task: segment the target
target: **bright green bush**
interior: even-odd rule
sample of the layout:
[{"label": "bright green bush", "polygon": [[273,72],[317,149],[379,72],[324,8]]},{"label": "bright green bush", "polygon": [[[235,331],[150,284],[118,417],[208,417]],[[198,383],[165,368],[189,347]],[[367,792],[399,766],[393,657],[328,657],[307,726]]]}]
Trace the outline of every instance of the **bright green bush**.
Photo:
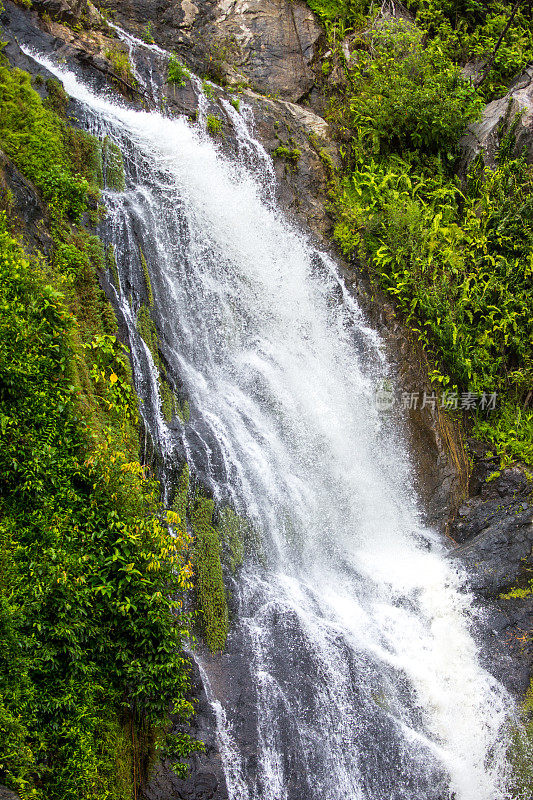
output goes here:
[{"label": "bright green bush", "polygon": [[206,120],[206,128],[208,133],[214,138],[220,137],[222,130],[222,121],[216,116],[208,113]]},{"label": "bright green bush", "polygon": [[[477,0],[462,0],[456,3],[449,0],[410,0],[408,6],[416,15],[417,23],[426,34],[439,44],[452,60],[461,66],[470,61],[476,61],[481,64],[489,58],[507,24],[514,2],[503,0],[488,0],[482,3]],[[489,75],[482,88],[483,95],[487,101],[504,94],[511,80],[519,75],[533,58],[533,32],[527,7],[524,3],[516,14],[498,50]]]},{"label": "bright green bush", "polygon": [[186,80],[190,78],[190,71],[180,62],[175,54],[171,54],[168,64],[167,82],[180,87],[185,86]]},{"label": "bright green bush", "polygon": [[347,102],[347,122],[358,138],[371,152],[386,154],[392,152],[438,154],[446,160],[455,161],[457,141],[468,123],[480,114],[481,102],[470,83],[462,79],[460,71],[435,43],[424,46],[422,30],[399,19],[378,26],[371,36],[362,40],[361,49],[357,51],[356,65],[350,70],[352,92]]},{"label": "bright green bush", "polygon": [[87,179],[94,177],[94,167],[87,155],[94,157],[95,140],[85,134],[71,132],[54,110],[44,106],[39,96],[32,87],[29,74],[0,65],[0,146],[26,177],[40,189],[54,217],[60,219],[67,217],[77,222],[86,209],[90,186]]},{"label": "bright green bush", "polygon": [[347,31],[362,20],[366,4],[364,0],[306,0],[309,6],[329,29],[336,24],[342,26],[343,31]]}]

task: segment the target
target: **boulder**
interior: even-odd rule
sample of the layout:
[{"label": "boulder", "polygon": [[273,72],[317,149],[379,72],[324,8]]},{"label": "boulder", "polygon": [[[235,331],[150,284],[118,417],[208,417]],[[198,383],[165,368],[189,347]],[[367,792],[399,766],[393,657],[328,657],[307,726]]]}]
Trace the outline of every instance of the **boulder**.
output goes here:
[{"label": "boulder", "polygon": [[19,796],[4,786],[0,786],[0,800],[20,800]]},{"label": "boulder", "polygon": [[462,171],[466,172],[468,166],[478,155],[482,156],[485,166],[494,167],[496,163],[495,159],[501,139],[513,126],[514,146],[514,154],[520,154],[525,150],[528,161],[533,164],[533,66],[530,66],[511,86],[505,96],[488,104],[483,111],[482,119],[477,123],[470,125],[459,143],[463,153]]}]

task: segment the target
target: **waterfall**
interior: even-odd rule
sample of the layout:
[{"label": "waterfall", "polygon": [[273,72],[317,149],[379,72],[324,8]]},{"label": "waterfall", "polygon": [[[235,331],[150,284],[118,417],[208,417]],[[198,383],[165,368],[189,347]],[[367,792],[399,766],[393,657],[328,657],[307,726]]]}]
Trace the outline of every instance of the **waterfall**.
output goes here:
[{"label": "waterfall", "polygon": [[[119,279],[115,299],[130,336],[136,385],[146,426],[169,471],[182,458],[215,496],[247,516],[261,540],[262,558],[248,558],[233,586],[234,617],[226,655],[218,660],[200,651],[196,655],[219,726],[219,742],[231,800],[500,800],[506,797],[506,726],[514,711],[509,696],[482,666],[470,626],[471,602],[463,577],[439,536],[423,526],[413,490],[407,452],[393,421],[376,408],[373,394],[388,372],[380,341],[345,288],[332,259],[315,249],[275,206],[271,162],[250,131],[250,113],[233,114],[241,158],[227,158],[198,125],[126,107],[81,84],[75,75],[39,57],[78,102],[85,128],[99,136],[107,135],[121,148],[126,164],[126,191],[105,191],[108,213],[101,235],[114,245]],[[144,287],[142,257],[147,263],[161,350],[178,394],[189,402],[190,418],[168,424],[163,415],[154,358],[138,333],[136,320]],[[229,667],[240,664],[238,680]]]}]

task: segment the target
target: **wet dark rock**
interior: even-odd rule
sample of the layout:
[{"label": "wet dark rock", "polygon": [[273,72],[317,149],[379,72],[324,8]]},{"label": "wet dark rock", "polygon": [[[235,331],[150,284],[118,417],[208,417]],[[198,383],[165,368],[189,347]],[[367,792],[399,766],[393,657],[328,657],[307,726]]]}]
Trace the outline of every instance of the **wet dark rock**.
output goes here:
[{"label": "wet dark rock", "polygon": [[450,527],[450,534],[460,545],[450,553],[450,557],[459,561],[467,572],[469,586],[474,592],[484,623],[480,628],[486,660],[491,671],[514,694],[523,695],[528,688],[533,665],[533,644],[530,633],[533,628],[533,596],[513,596],[512,588],[527,587],[533,572],[533,484],[524,468],[514,466],[503,470],[500,475],[487,482],[487,477],[494,473],[495,465],[492,459],[485,456],[486,447],[477,442],[469,441],[470,449],[475,452],[476,459],[470,482],[470,492]]},{"label": "wet dark rock", "polygon": [[454,551],[454,556],[461,559],[469,572],[471,587],[489,596],[504,589],[518,580],[525,569],[533,567],[531,555],[533,546],[533,516],[531,508],[526,504],[524,511],[515,510],[514,504],[506,507],[502,504],[496,505],[493,501],[473,514],[472,529],[480,531],[474,537]]},{"label": "wet dark rock", "polygon": [[15,233],[24,237],[26,244],[35,249],[48,253],[52,246],[52,240],[47,231],[48,217],[46,209],[37,190],[18,170],[9,158],[0,149],[0,197],[9,217],[13,224]]},{"label": "wet dark rock", "polygon": [[253,0],[236,2],[204,0],[183,0],[171,6],[160,0],[111,0],[105,6],[116,11],[115,20],[142,37],[148,24],[151,34],[157,43],[170,50],[177,50],[195,70],[223,83],[248,85],[259,91],[297,102],[310,91],[315,81],[311,66],[322,31],[314,15],[303,0]]},{"label": "wet dark rock", "polygon": [[80,24],[86,27],[96,27],[102,25],[102,18],[100,14],[93,4],[87,0],[33,0],[32,6],[41,13],[46,13],[52,19],[60,21],[65,21],[72,24]]},{"label": "wet dark rock", "polygon": [[[141,795],[145,800],[227,800],[228,796],[222,763],[219,753],[215,733],[216,721],[213,709],[208,700],[196,663],[192,662],[191,700],[195,703],[196,712],[190,724],[182,729],[204,743],[206,752],[197,752],[188,760],[189,772],[186,779],[179,779],[172,768],[172,762],[167,759],[157,764],[146,782]],[[172,731],[176,733],[182,730],[180,725],[176,724]]]}]

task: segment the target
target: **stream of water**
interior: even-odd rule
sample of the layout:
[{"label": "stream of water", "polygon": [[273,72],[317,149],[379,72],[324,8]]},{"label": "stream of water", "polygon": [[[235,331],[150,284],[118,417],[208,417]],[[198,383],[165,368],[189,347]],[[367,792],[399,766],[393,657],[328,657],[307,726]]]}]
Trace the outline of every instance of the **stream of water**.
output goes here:
[{"label": "stream of water", "polygon": [[[423,526],[411,484],[408,455],[394,424],[375,408],[375,388],[388,372],[380,341],[345,288],[332,259],[314,249],[306,238],[274,205],[272,163],[252,134],[250,110],[227,107],[239,139],[240,159],[226,158],[199,125],[125,107],[82,84],[74,75],[39,57],[79,102],[84,126],[98,137],[109,135],[122,149],[126,166],[126,192],[104,192],[108,216],[102,234],[115,248],[120,284],[115,300],[128,327],[136,384],[146,425],[169,470],[182,457],[219,500],[229,501],[251,520],[260,537],[264,559],[247,560],[233,589],[236,614],[228,645],[246,666],[240,691],[227,691],[210,674],[210,660],[197,655],[218,720],[220,745],[231,800],[503,800],[506,796],[505,725],[513,711],[507,692],[482,668],[469,621],[471,599],[439,536]],[[148,263],[154,300],[153,311],[167,368],[191,408],[188,422],[168,424],[161,413],[156,366],[136,327],[143,278],[140,246]]]}]

